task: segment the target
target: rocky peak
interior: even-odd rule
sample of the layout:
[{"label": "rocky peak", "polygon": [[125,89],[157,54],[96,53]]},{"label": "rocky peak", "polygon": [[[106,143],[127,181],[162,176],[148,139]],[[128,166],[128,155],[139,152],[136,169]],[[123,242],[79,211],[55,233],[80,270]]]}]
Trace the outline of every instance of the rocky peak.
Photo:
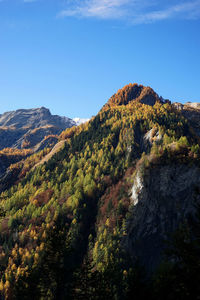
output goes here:
[{"label": "rocky peak", "polygon": [[49,109],[48,109],[44,107],[39,107],[41,108],[25,109],[21,109],[14,111],[7,112],[1,115],[0,116],[0,126],[5,127],[13,127],[17,129],[22,128],[30,128],[32,129],[37,128],[42,126],[51,125],[64,129],[70,125],[75,125],[75,123],[71,119],[64,117],[55,116],[50,113]]},{"label": "rocky peak", "polygon": [[57,135],[67,128],[77,125],[72,119],[65,117],[61,117],[57,115],[52,115],[49,109],[43,107],[38,108],[28,109],[19,109],[15,111],[11,111],[3,113],[0,117],[0,149],[11,147],[12,148],[32,148],[42,141],[46,136],[52,135]]}]

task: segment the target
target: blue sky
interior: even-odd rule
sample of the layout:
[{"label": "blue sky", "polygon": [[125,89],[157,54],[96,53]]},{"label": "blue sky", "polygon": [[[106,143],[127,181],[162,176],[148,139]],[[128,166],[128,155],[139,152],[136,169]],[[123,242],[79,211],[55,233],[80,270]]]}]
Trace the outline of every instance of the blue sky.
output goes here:
[{"label": "blue sky", "polygon": [[193,101],[200,102],[200,0],[165,0],[161,1],[155,0],[37,0],[0,0],[0,113],[20,108],[27,108],[44,106],[50,108],[52,113],[72,117],[89,117],[96,114],[111,95],[126,84],[133,82],[151,86],[159,95],[178,102]]}]

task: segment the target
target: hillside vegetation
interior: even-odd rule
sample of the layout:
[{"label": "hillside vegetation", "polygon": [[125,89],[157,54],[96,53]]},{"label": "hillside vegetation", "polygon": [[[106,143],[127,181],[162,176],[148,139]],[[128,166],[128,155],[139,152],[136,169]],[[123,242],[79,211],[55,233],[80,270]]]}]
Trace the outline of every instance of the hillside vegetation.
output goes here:
[{"label": "hillside vegetation", "polygon": [[[143,182],[153,171],[165,166],[169,168],[180,165],[199,174],[200,160],[199,138],[188,119],[168,101],[161,99],[152,89],[134,84],[127,86],[115,94],[95,117],[87,123],[64,130],[58,138],[63,141],[63,146],[45,159],[45,155],[49,155],[47,150],[29,157],[22,163],[15,164],[12,168],[18,169],[20,175],[13,186],[0,193],[0,293],[6,299],[138,299],[144,297],[159,299],[164,290],[167,299],[183,299],[191,296],[191,286],[186,279],[176,275],[182,272],[179,265],[170,264],[170,258],[151,278],[150,273],[158,268],[161,262],[161,254],[165,247],[161,247],[156,261],[153,249],[148,258],[155,262],[149,266],[142,264],[144,255],[139,253],[133,241],[132,233],[138,230],[140,216],[136,215],[138,204],[136,198],[142,188],[138,182]],[[188,187],[192,192],[190,209],[184,207],[180,218],[172,218],[177,211],[169,211],[165,218],[171,220],[172,226],[162,229],[162,233],[158,238],[161,244],[163,239],[181,226],[185,226],[188,230],[177,231],[178,240],[185,245],[187,254],[188,249],[184,242],[185,234],[188,234],[188,244],[191,251],[191,259],[198,257],[199,245],[193,244],[196,237],[188,223],[187,215],[193,211],[193,202],[198,203],[200,192],[196,176]],[[192,263],[189,268],[183,256],[183,269],[198,275],[199,268],[194,270]],[[180,247],[174,244],[174,238],[171,243],[176,250],[171,254],[181,260],[182,256],[176,253]],[[173,281],[175,285],[172,295],[165,292]],[[198,287],[194,284],[192,291],[197,293]],[[151,244],[152,231],[148,236]],[[179,197],[181,207],[182,193]],[[157,226],[165,226],[158,222]],[[38,162],[37,168],[32,167]]]}]

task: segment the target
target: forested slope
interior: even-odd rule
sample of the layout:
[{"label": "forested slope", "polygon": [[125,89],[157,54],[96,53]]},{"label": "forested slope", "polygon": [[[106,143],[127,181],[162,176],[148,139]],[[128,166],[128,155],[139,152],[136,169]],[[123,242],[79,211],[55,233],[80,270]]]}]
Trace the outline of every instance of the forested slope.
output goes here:
[{"label": "forested slope", "polygon": [[[32,157],[35,163],[31,163],[32,155],[27,160],[27,168],[19,164],[15,165],[21,175],[16,183],[0,194],[0,291],[4,299],[62,299],[134,299],[134,295],[140,297],[146,293],[151,297],[148,284],[140,266],[144,264],[144,269],[147,275],[156,269],[161,262],[161,254],[164,248],[163,240],[173,232],[194,213],[194,204],[199,202],[200,149],[199,138],[188,119],[168,101],[164,101],[153,90],[135,84],[127,86],[115,94],[95,117],[85,124],[68,129],[61,134],[59,139],[64,141],[63,147],[49,159],[33,168],[38,161],[39,154]],[[155,290],[151,289],[153,300],[163,291],[161,272],[159,285],[155,282]],[[164,173],[163,181],[155,178],[157,173],[160,179]],[[183,180],[176,180],[184,173]],[[175,185],[180,193],[175,194]],[[176,199],[176,206],[171,204]],[[157,233],[153,231],[157,225]],[[189,178],[189,183],[184,185]]]}]

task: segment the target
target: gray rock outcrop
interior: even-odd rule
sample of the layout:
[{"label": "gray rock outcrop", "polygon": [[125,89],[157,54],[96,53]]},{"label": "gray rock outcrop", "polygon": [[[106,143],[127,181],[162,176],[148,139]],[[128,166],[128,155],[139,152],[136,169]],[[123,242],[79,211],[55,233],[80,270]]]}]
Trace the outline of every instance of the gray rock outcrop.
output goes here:
[{"label": "gray rock outcrop", "polygon": [[179,165],[171,164],[173,165],[158,166],[148,169],[143,175],[141,171],[137,171],[135,178],[131,193],[132,193],[132,204],[130,210],[130,216],[127,222],[127,234],[125,237],[123,242],[126,248],[132,257],[139,257],[142,262],[146,266],[148,270],[152,270],[158,265],[162,258],[161,254],[165,246],[165,239],[169,238],[170,234],[176,230],[180,223],[184,221],[194,210],[194,204],[200,201],[200,169],[196,166]]}]

